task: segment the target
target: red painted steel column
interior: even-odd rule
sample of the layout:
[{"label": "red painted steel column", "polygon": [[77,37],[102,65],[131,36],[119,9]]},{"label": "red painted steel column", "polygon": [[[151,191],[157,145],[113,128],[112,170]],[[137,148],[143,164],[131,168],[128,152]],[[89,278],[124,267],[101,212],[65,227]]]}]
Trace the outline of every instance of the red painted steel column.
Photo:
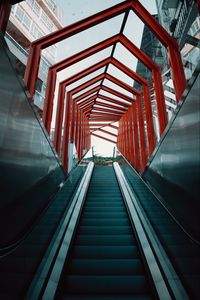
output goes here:
[{"label": "red painted steel column", "polygon": [[64,131],[62,145],[62,160],[64,169],[68,172],[68,152],[69,146],[70,128],[70,105],[71,99],[69,95],[70,94],[67,94],[66,111],[65,116],[64,127]]},{"label": "red painted steel column", "polygon": [[77,123],[76,130],[76,146],[77,156],[79,152],[78,153],[79,145],[79,128],[80,114],[80,110],[77,105],[77,116],[76,125]]},{"label": "red painted steel column", "polygon": [[166,126],[168,122],[166,110],[165,100],[164,95],[162,82],[161,78],[160,71],[153,69],[152,72],[154,84],[155,93],[156,95],[157,109],[159,125],[159,131],[161,136],[163,132],[164,131]]},{"label": "red painted steel column", "polygon": [[145,136],[144,125],[143,114],[141,102],[141,96],[137,95],[136,102],[138,114],[139,134],[140,132],[140,149],[141,153],[142,167],[142,171],[144,171],[147,162],[146,149],[146,145]]},{"label": "red painted steel column", "polygon": [[138,127],[139,127],[138,122],[137,115],[137,111],[136,101],[132,106],[132,118],[133,126],[134,142],[134,166],[137,171],[139,171],[140,167],[139,144]]},{"label": "red painted steel column", "polygon": [[129,128],[130,136],[129,134],[130,142],[130,162],[134,167],[134,147],[133,134],[133,130],[132,115],[132,106],[131,106],[128,111],[130,124],[130,130]]},{"label": "red painted steel column", "polygon": [[80,126],[79,133],[80,131],[79,140],[80,138],[79,145],[79,160],[81,160],[82,156],[82,111],[80,111]]},{"label": "red painted steel column", "polygon": [[129,135],[130,128],[129,124],[128,113],[125,114],[126,126],[126,153],[128,161],[130,162],[130,156],[131,158],[130,151],[130,133]]},{"label": "red painted steel column", "polygon": [[126,139],[127,155],[127,159],[130,163],[130,134],[129,129],[130,131],[129,123],[128,112],[125,113],[126,125],[126,132],[127,130]]},{"label": "red painted steel column", "polygon": [[54,142],[54,146],[59,156],[60,154],[60,150],[62,134],[62,126],[63,122],[64,108],[65,90],[66,89],[62,86],[63,87],[59,89],[59,91],[57,103],[56,118],[55,125]]},{"label": "red painted steel column", "polygon": [[86,129],[85,118],[85,114],[83,114],[83,147],[82,148],[83,150],[86,149]]},{"label": "red painted steel column", "polygon": [[84,142],[84,116],[82,112],[82,135],[81,150],[81,159],[83,156]]},{"label": "red painted steel column", "polygon": [[11,8],[11,4],[9,0],[2,0],[2,2],[0,6],[0,30],[3,32],[1,33],[5,33],[6,29],[10,14]]},{"label": "red painted steel column", "polygon": [[183,64],[181,59],[181,55],[178,47],[178,45],[176,49],[173,45],[169,45],[168,49],[168,53],[169,55],[171,68],[172,72],[174,87],[175,89],[176,101],[179,102],[187,85],[187,82],[185,76]]},{"label": "red painted steel column", "polygon": [[116,144],[118,149],[120,150],[120,128],[121,130],[120,123],[120,119],[119,121],[118,134],[117,139],[117,143]]},{"label": "red painted steel column", "polygon": [[147,126],[148,141],[149,145],[149,155],[150,157],[155,147],[155,135],[153,122],[153,118],[151,102],[150,97],[149,91],[149,87],[148,86],[143,84],[142,86],[143,88],[144,101],[145,107],[146,118]]},{"label": "red painted steel column", "polygon": [[35,86],[37,79],[39,68],[40,59],[41,49],[41,45],[30,44],[29,50],[29,54],[27,63],[25,71],[24,79],[24,83],[29,92],[30,96],[33,97],[35,93]]},{"label": "red painted steel column", "polygon": [[122,128],[121,139],[122,146],[122,150],[121,151],[124,156],[124,121],[122,116],[121,120],[122,124],[121,123]]},{"label": "red painted steel column", "polygon": [[74,125],[73,140],[73,141],[76,146],[76,134],[77,120],[77,104],[74,100]]},{"label": "red painted steel column", "polygon": [[123,155],[126,156],[126,133],[125,122],[125,118],[123,115]]},{"label": "red painted steel column", "polygon": [[70,142],[73,143],[74,143],[74,138],[75,122],[75,103],[72,98],[71,104],[72,102],[71,115],[71,127]]},{"label": "red painted steel column", "polygon": [[[42,118],[44,125],[48,133],[49,134],[50,134],[51,124],[53,109],[54,89],[55,91],[56,80],[55,71],[50,70],[52,71],[50,72],[49,70],[48,75],[46,90],[46,94],[45,98],[43,111]],[[54,87],[52,90],[52,86]]]}]

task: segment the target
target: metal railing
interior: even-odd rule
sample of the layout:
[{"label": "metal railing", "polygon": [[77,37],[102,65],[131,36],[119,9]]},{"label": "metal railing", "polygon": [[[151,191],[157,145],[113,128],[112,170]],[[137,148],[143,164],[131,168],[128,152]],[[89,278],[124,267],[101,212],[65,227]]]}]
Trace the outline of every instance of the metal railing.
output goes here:
[{"label": "metal railing", "polygon": [[176,21],[174,30],[172,34],[176,39],[180,39],[182,35],[184,27],[185,27],[186,21],[188,17],[188,13],[193,3],[193,0],[183,0],[182,2],[181,0],[179,5],[180,5],[178,10],[177,15],[174,20]]}]

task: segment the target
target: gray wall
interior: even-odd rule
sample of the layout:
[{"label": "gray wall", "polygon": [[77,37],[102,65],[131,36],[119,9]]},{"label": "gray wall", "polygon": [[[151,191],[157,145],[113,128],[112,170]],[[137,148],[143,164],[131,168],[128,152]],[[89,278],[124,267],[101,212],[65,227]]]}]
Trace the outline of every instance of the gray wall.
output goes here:
[{"label": "gray wall", "polygon": [[163,200],[173,214],[190,234],[195,238],[200,240],[200,199],[199,195],[200,177],[200,104],[199,100],[200,90],[200,84],[199,67],[190,82],[188,90],[185,92],[182,103],[180,103],[176,117],[172,121],[166,133],[143,176],[145,179],[163,199]]},{"label": "gray wall", "polygon": [[0,231],[0,246],[4,246],[12,243],[18,239],[26,232],[40,213],[48,203],[57,190],[60,183],[65,178],[65,174],[57,159],[43,130],[26,96],[22,86],[17,77],[14,68],[15,59],[9,52],[1,35],[0,54],[0,200],[0,218],[1,222]]}]

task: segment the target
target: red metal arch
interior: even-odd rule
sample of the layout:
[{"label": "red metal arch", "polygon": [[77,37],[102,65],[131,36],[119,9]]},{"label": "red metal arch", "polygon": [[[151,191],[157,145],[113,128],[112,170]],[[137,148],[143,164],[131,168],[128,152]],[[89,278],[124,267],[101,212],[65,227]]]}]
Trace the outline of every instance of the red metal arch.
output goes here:
[{"label": "red metal arch", "polygon": [[[25,83],[31,95],[33,95],[38,72],[41,50],[80,32],[114,17],[126,11],[134,11],[138,16],[150,29],[164,45],[168,51],[173,77],[177,101],[179,100],[186,86],[186,81],[177,42],[171,37],[145,9],[138,0],[129,0],[108,9],[62,29],[36,41],[31,45],[29,58],[25,74]],[[68,140],[76,134],[78,153],[80,158],[83,153],[83,149],[89,145],[89,120],[102,121],[112,121],[119,120],[121,114],[117,112],[114,114],[110,112],[111,107],[101,108],[95,113],[92,109],[100,90],[106,91],[131,103],[133,99],[125,95],[107,87],[101,83],[99,86],[92,89],[82,94],[74,99],[72,99],[73,92],[67,93],[67,105],[66,110],[63,143],[63,163],[66,168],[68,158],[67,154],[68,148]],[[51,67],[48,74],[47,91],[43,119],[48,132],[50,131],[50,126],[53,107],[53,102],[56,79],[57,72],[93,54],[119,42],[125,47],[151,70],[153,79],[156,96],[160,131],[161,135],[165,128],[167,121],[163,89],[159,67],[144,53],[139,49],[124,36],[122,34],[118,34],[98,44],[78,53],[71,57]],[[147,152],[145,136],[143,114],[141,102],[142,93],[135,93],[136,97],[136,104],[132,103],[131,107],[124,113],[120,120],[120,125],[118,137],[118,143],[119,147],[129,160],[133,163],[140,157],[141,163],[141,168],[143,171],[147,160]],[[154,136],[152,114],[148,84],[140,79],[139,82],[142,86],[145,105],[146,117],[148,133],[149,153],[151,154],[153,150],[155,141]],[[102,74],[77,88],[78,92],[100,79],[106,78]],[[133,159],[131,158],[131,140],[134,140],[134,144],[140,151],[135,150]],[[64,99],[65,95],[65,84],[63,84],[58,96]],[[94,99],[84,99],[94,93],[98,93]],[[139,132],[140,148],[135,139]],[[110,77],[113,82],[116,83],[118,79]],[[62,102],[58,109],[63,108]],[[139,131],[135,128],[139,125]],[[130,70],[125,70],[130,74]],[[76,74],[76,79],[80,76]],[[124,86],[123,82],[119,83]],[[130,131],[133,130],[133,135]]]},{"label": "red metal arch", "polygon": [[89,17],[74,24],[70,25],[47,36],[43,37],[36,41],[31,44],[30,50],[30,54],[28,60],[24,81],[31,95],[33,95],[35,90],[35,85],[38,73],[40,59],[41,49],[44,49],[52,45],[80,32],[89,28],[112,18],[127,11],[132,10],[150,29],[159,40],[168,50],[173,77],[177,100],[179,100],[186,86],[186,81],[180,54],[178,44],[168,33],[155,19],[141,4],[138,0],[130,0],[121,3],[115,6]]},{"label": "red metal arch", "polygon": [[[50,125],[53,108],[53,104],[54,92],[56,80],[56,73],[70,66],[81,59],[83,59],[89,55],[94,54],[96,50],[97,52],[103,49],[109,45],[109,46],[116,42],[120,42],[134,55],[140,60],[149,68],[152,70],[153,78],[155,89],[157,104],[159,121],[160,129],[160,133],[161,135],[167,124],[167,119],[165,106],[164,95],[162,84],[161,75],[158,66],[144,53],[128,40],[125,36],[121,35],[116,35],[113,37],[108,39],[73,56],[56,64],[49,69],[44,107],[43,116],[43,121],[48,133],[50,132]],[[113,61],[119,67],[119,62]],[[139,76],[135,76],[137,81],[138,77]],[[148,109],[150,112],[150,107]],[[128,68],[125,69],[128,71]],[[149,120],[152,118],[148,118]]]}]

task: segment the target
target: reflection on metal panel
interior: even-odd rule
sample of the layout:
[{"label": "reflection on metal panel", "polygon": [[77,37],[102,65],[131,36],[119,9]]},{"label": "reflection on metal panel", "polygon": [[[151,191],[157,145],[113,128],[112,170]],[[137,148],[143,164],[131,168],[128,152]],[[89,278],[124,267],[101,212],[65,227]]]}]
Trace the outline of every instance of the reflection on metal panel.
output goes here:
[{"label": "reflection on metal panel", "polygon": [[27,230],[26,227],[48,203],[50,197],[57,190],[58,186],[65,176],[65,174],[58,161],[37,119],[16,76],[11,63],[12,57],[2,39],[0,47],[0,148],[0,166],[1,170],[0,191],[1,198],[0,207],[0,212],[1,223],[0,236],[5,238],[1,238],[0,245],[9,242],[23,231]]},{"label": "reflection on metal panel", "polygon": [[169,208],[178,219],[183,226],[192,234],[194,238],[200,240],[200,216],[199,186],[200,182],[200,106],[199,102],[200,88],[200,76],[196,74],[196,79],[192,81],[192,86],[185,98],[177,114],[164,138],[160,144],[155,155],[149,165],[143,177],[150,183],[161,196],[167,204]]}]

